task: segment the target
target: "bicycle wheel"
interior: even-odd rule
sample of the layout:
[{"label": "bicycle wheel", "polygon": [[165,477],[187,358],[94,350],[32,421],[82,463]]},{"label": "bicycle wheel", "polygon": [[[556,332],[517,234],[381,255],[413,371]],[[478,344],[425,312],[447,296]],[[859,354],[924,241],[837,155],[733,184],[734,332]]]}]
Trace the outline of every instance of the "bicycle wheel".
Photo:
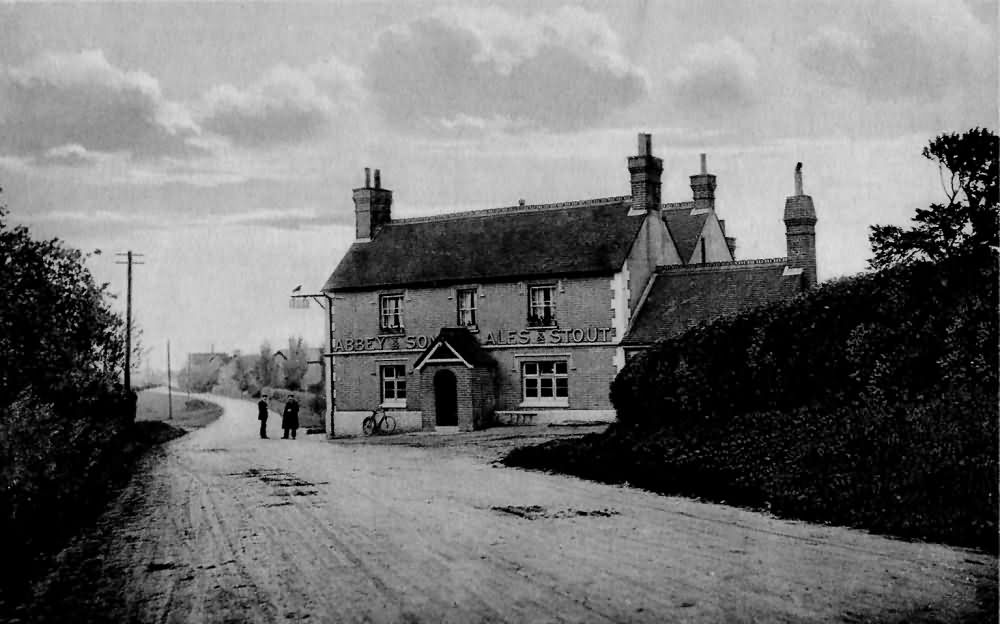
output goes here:
[{"label": "bicycle wheel", "polygon": [[375,418],[372,416],[368,416],[363,420],[362,427],[363,432],[367,436],[371,436],[375,429]]},{"label": "bicycle wheel", "polygon": [[381,424],[381,429],[383,433],[390,434],[396,429],[396,423],[395,418],[387,414]]}]

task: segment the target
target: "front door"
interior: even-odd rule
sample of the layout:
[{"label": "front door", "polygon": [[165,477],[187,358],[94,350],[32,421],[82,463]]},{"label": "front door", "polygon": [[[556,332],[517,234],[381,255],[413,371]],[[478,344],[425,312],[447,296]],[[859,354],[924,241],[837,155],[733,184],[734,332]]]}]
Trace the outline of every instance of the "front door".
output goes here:
[{"label": "front door", "polygon": [[441,370],[436,373],[433,380],[434,390],[436,421],[436,426],[457,426],[457,383],[456,376],[450,370]]}]

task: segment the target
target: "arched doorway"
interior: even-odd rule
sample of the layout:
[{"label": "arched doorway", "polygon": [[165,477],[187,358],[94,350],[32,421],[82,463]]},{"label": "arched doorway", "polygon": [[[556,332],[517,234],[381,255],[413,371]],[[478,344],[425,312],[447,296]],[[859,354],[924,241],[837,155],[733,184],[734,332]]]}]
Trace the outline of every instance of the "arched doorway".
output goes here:
[{"label": "arched doorway", "polygon": [[451,370],[440,370],[435,375],[433,379],[436,421],[436,426],[457,426],[457,378]]}]

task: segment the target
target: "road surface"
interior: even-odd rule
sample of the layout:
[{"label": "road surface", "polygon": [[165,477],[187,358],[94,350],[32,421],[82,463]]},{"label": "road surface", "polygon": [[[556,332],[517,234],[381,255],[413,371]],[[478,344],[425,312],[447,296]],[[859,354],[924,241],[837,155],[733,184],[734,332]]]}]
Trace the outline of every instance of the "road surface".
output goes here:
[{"label": "road surface", "polygon": [[[155,450],[100,523],[63,553],[60,566],[39,589],[44,600],[31,620],[170,622],[773,622],[956,621],[977,603],[977,586],[996,573],[996,559],[970,551],[887,539],[858,531],[779,520],[757,513],[570,478],[498,467],[479,446],[465,453],[460,445],[420,447],[427,434],[409,435],[410,446],[327,441],[318,435],[280,440],[277,416],[270,421],[270,440],[257,438],[256,407],[253,403],[210,397],[226,409],[219,421]],[[495,430],[475,439],[510,435]]]}]

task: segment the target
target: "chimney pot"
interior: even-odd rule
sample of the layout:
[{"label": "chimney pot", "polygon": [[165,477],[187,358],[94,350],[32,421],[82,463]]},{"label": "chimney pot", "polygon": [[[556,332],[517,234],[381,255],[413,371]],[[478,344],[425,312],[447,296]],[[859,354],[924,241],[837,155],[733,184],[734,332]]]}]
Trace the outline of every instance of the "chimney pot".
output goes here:
[{"label": "chimney pot", "polygon": [[660,209],[661,177],[663,168],[662,159],[652,156],[651,135],[647,133],[638,133],[638,154],[627,159],[632,191],[630,213],[633,214]]},{"label": "chimney pot", "polygon": [[705,153],[700,153],[700,170],[701,174],[707,174],[707,159]]},{"label": "chimney pot", "polygon": [[366,167],[364,169],[365,175],[364,188],[370,188],[370,168]]},{"label": "chimney pot", "polygon": [[795,195],[798,196],[804,195],[803,187],[802,172],[802,163],[798,162],[795,169]]},{"label": "chimney pot", "polygon": [[525,206],[526,204],[526,200],[524,199],[519,199],[518,204],[520,206]]},{"label": "chimney pot", "polygon": [[638,156],[650,156],[652,152],[651,147],[651,134],[645,133],[638,133]]},{"label": "chimney pot", "polygon": [[380,170],[375,168],[374,173],[374,188],[379,189],[381,188],[380,174]]}]

